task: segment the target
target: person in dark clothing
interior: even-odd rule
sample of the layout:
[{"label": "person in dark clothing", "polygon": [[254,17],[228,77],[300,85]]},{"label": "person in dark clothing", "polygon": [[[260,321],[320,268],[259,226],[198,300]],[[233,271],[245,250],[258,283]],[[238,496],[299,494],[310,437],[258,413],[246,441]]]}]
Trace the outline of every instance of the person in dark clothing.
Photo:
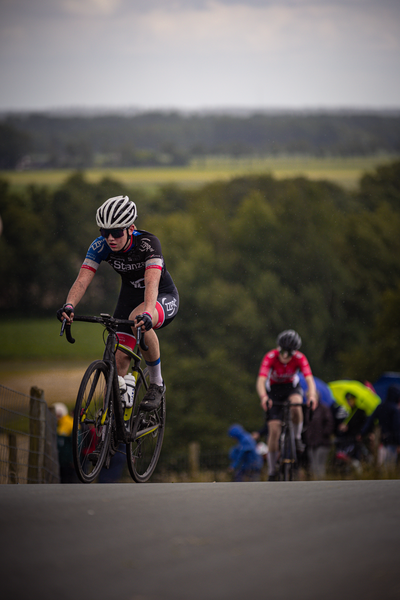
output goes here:
[{"label": "person in dark clothing", "polygon": [[338,449],[344,450],[349,456],[357,461],[360,461],[362,457],[361,444],[361,431],[367,419],[366,412],[357,406],[356,402],[357,398],[352,393],[347,393],[345,397],[350,409],[348,416],[343,420],[338,429],[337,444]]},{"label": "person in dark clothing", "polygon": [[342,436],[350,439],[354,439],[359,435],[367,417],[365,411],[357,407],[356,402],[357,397],[350,393],[347,393],[345,397],[348,404],[350,408],[350,412],[347,418],[343,421],[339,427],[339,431],[342,435]]},{"label": "person in dark clothing", "polygon": [[334,421],[331,409],[323,403],[319,402],[313,414],[313,418],[307,423],[304,433],[304,440],[306,444],[311,475],[318,479],[324,478],[326,474],[326,464],[332,441],[332,437],[334,433]]},{"label": "person in dark clothing", "polygon": [[371,434],[375,424],[379,424],[381,430],[380,434],[381,450],[378,455],[378,464],[395,465],[397,461],[397,457],[400,452],[400,385],[395,384],[389,387],[385,401],[377,406],[364,425],[361,431],[361,435],[366,435]]}]

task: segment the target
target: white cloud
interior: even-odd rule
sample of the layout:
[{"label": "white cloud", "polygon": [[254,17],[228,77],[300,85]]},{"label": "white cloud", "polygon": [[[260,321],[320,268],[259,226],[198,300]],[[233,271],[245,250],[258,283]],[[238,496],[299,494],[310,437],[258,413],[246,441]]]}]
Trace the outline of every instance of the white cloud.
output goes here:
[{"label": "white cloud", "polygon": [[[387,0],[348,0],[344,2],[328,0],[284,0],[280,1],[250,0],[195,0],[183,2],[168,0],[60,0],[57,4],[50,0],[2,0],[0,16],[3,17],[3,5],[8,8],[0,25],[2,33],[7,33],[7,26],[13,27],[12,31],[23,31],[28,40],[60,36],[59,44],[65,40],[72,52],[79,47],[84,31],[87,37],[101,46],[100,34],[106,34],[110,40],[118,39],[122,52],[125,44],[131,47],[139,46],[144,51],[173,51],[177,49],[195,49],[203,54],[213,50],[245,52],[269,50],[287,50],[314,45],[316,50],[342,45],[369,44],[390,48],[399,47],[400,19],[400,5]],[[10,15],[13,5],[17,10]],[[37,14],[31,9],[37,5]],[[75,30],[81,37],[74,35]]]},{"label": "white cloud", "polygon": [[108,16],[115,14],[122,2],[122,0],[62,0],[60,3],[62,9],[65,13],[79,17]]},{"label": "white cloud", "polygon": [[15,106],[19,103],[51,106],[58,104],[90,105],[129,104],[190,106],[263,104],[274,105],[322,105],[332,103],[339,105],[400,105],[400,84],[396,75],[400,68],[400,3],[389,0],[270,0],[190,0],[186,1],[134,0],[0,0],[0,74],[3,90],[0,107]]}]

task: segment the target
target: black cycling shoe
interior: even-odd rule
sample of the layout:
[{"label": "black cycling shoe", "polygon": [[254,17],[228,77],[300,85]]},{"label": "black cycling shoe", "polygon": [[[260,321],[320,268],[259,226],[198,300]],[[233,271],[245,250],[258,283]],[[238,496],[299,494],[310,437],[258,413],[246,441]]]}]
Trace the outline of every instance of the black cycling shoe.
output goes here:
[{"label": "black cycling shoe", "polygon": [[155,384],[150,384],[148,389],[140,405],[140,410],[151,411],[159,408],[163,397],[165,392],[165,385],[159,386]]},{"label": "black cycling shoe", "polygon": [[269,475],[268,480],[269,481],[277,481],[278,479],[277,480],[277,475],[275,474],[273,475]]}]

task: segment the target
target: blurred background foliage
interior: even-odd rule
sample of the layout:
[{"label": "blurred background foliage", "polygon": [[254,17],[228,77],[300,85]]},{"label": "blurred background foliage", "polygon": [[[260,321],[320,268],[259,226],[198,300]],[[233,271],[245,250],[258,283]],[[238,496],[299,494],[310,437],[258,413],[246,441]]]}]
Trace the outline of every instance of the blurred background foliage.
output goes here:
[{"label": "blurred background foliage", "polygon": [[400,149],[400,116],[398,111],[343,111],[295,111],[219,113],[184,113],[169,111],[139,112],[135,114],[67,114],[69,112],[8,114],[0,117],[0,169],[27,168],[67,168],[80,169],[94,167],[180,166],[189,164],[193,159],[202,160],[209,155],[239,157],[292,155],[327,156],[367,156],[383,153],[399,155]]},{"label": "blurred background foliage", "polygon": [[[97,207],[108,197],[126,193],[138,204],[138,228],[154,232],[161,240],[167,266],[179,290],[181,301],[179,314],[173,323],[159,334],[162,347],[163,372],[168,386],[168,421],[166,448],[184,448],[190,440],[200,440],[205,451],[221,445],[221,434],[232,422],[239,421],[249,430],[261,427],[263,417],[255,391],[255,381],[263,354],[274,346],[277,333],[286,328],[295,328],[303,338],[303,349],[316,376],[326,381],[345,378],[374,381],[383,371],[400,371],[400,162],[393,162],[365,175],[354,193],[328,182],[302,178],[279,180],[267,175],[235,178],[227,182],[215,182],[198,189],[185,190],[171,185],[151,196],[140,190],[127,190],[118,182],[106,178],[98,184],[87,183],[84,173],[77,172],[55,191],[32,186],[21,192],[12,191],[6,181],[0,181],[0,212],[4,230],[0,240],[0,307],[3,321],[20,317],[52,317],[63,302],[92,240],[98,235],[94,217]],[[113,311],[119,288],[119,277],[103,263],[77,312],[83,314]]]}]

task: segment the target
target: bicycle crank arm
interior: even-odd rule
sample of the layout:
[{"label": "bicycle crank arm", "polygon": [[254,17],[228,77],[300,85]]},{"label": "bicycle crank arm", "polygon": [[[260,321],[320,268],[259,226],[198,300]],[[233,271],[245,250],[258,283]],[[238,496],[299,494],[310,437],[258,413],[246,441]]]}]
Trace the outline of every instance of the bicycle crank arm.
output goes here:
[{"label": "bicycle crank arm", "polygon": [[134,442],[141,438],[155,431],[159,428],[160,425],[158,424],[155,425],[141,430],[135,435],[134,435],[130,441]]}]

